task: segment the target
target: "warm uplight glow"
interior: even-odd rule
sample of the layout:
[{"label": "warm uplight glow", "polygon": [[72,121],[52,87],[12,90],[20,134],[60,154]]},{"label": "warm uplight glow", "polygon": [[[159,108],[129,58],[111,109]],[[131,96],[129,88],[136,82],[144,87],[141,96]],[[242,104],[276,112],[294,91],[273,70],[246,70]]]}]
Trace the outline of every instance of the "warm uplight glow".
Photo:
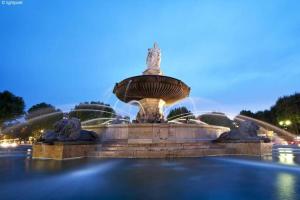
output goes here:
[{"label": "warm uplight glow", "polygon": [[290,125],[293,123],[289,120],[286,120],[285,123],[285,125],[289,126]]},{"label": "warm uplight glow", "polygon": [[3,148],[16,147],[19,145],[15,142],[12,143],[4,142],[0,144],[1,147]]},{"label": "warm uplight glow", "polygon": [[1,143],[1,147],[5,148],[9,147],[9,143],[3,142],[5,143]]},{"label": "warm uplight glow", "polygon": [[17,143],[11,143],[10,146],[12,147],[16,147],[17,145]]},{"label": "warm uplight glow", "polygon": [[284,121],[280,121],[279,124],[281,126],[285,126],[283,127],[290,126],[292,124],[291,120],[282,120]]},{"label": "warm uplight glow", "polygon": [[285,125],[284,124],[284,121],[280,121],[279,124],[281,126]]}]

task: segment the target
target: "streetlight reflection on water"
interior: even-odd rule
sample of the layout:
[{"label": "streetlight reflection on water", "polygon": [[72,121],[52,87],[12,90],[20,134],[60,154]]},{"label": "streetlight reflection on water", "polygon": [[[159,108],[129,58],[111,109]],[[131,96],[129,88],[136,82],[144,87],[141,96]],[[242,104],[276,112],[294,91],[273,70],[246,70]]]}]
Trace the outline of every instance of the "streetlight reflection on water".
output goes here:
[{"label": "streetlight reflection on water", "polygon": [[295,176],[291,174],[287,173],[279,173],[277,176],[277,180],[276,185],[277,187],[278,197],[280,197],[280,199],[295,199]]},{"label": "streetlight reflection on water", "polygon": [[294,155],[292,154],[279,154],[279,162],[283,164],[291,165],[295,165],[294,159]]},{"label": "streetlight reflection on water", "polygon": [[278,157],[278,161],[283,164],[291,165],[295,165],[294,159],[295,157],[293,153],[293,149],[291,148],[278,148],[278,153],[279,153]]}]

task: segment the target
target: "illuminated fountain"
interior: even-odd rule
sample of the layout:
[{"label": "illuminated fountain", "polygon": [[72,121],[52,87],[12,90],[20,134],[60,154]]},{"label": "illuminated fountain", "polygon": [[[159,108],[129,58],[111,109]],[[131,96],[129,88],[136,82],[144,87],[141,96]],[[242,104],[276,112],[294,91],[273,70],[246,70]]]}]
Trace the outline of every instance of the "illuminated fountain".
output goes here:
[{"label": "illuminated fountain", "polygon": [[147,68],[142,75],[127,78],[116,84],[112,92],[123,102],[139,106],[139,110],[136,117],[131,124],[112,124],[84,125],[83,128],[96,132],[100,137],[102,143],[122,143],[139,145],[173,143],[186,143],[207,142],[217,139],[223,133],[230,130],[228,127],[216,126],[203,123],[196,123],[192,124],[182,123],[167,123],[162,112],[164,108],[180,101],[189,96],[190,92],[190,87],[180,80],[172,77],[164,76],[160,68],[161,58],[161,50],[155,42],[153,48],[149,48],[146,62]]},{"label": "illuminated fountain", "polygon": [[[104,157],[147,158],[186,157],[191,157],[225,155],[263,155],[271,152],[271,145],[262,143],[258,140],[254,141],[234,142],[226,141],[234,132],[226,135],[225,142],[216,142],[222,133],[229,133],[231,128],[220,126],[211,125],[204,123],[171,123],[167,123],[163,114],[163,108],[171,105],[189,96],[190,88],[182,81],[172,77],[164,76],[160,68],[161,56],[161,51],[156,43],[153,48],[148,49],[147,64],[147,68],[142,75],[127,78],[116,84],[113,90],[118,99],[126,103],[139,106],[139,110],[136,117],[133,121],[135,123],[109,124],[111,123],[93,124],[95,119],[81,123],[82,128],[97,134],[98,141],[89,144],[83,143],[68,143],[49,145],[43,143],[34,145],[33,150],[33,158],[49,158],[61,160],[65,159],[83,157]],[[109,121],[114,120],[112,117]]]},{"label": "illuminated fountain", "polygon": [[129,102],[136,101],[140,102],[136,105],[140,106],[140,110],[137,115],[136,121],[142,123],[155,123],[164,121],[163,110],[164,107],[175,103],[184,98],[188,96],[190,92],[190,88],[186,84],[180,80],[176,79],[172,77],[164,76],[160,68],[161,56],[161,52],[157,44],[155,43],[153,48],[148,49],[147,68],[141,76],[136,76],[125,79],[115,85],[113,92],[121,101],[128,103]]}]

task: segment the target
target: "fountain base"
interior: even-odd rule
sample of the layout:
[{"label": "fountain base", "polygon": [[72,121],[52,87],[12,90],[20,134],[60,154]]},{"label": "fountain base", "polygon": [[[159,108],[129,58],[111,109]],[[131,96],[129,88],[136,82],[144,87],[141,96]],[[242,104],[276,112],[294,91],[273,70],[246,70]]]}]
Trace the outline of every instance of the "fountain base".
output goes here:
[{"label": "fountain base", "polygon": [[145,98],[141,100],[140,101],[140,109],[137,115],[136,120],[139,123],[160,123],[164,121],[163,110],[165,103],[166,102],[161,99],[153,98]]},{"label": "fountain base", "polygon": [[83,128],[97,133],[99,140],[95,143],[70,142],[49,144],[39,143],[33,145],[33,158],[40,159],[52,159],[61,160],[88,157],[113,158],[159,158],[182,157],[222,156],[223,155],[250,155],[255,156],[270,155],[272,152],[272,143],[264,143],[260,141],[253,141],[222,143],[217,143],[213,141],[223,133],[229,131],[229,128],[219,126],[188,124],[151,124],[127,124],[84,126]]}]

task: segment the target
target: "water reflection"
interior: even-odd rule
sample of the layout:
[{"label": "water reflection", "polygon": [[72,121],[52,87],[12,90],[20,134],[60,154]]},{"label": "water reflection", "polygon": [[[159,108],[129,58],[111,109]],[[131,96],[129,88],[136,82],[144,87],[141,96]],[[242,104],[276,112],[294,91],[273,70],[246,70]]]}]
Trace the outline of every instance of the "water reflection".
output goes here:
[{"label": "water reflection", "polygon": [[62,169],[62,166],[63,162],[54,160],[37,160],[27,159],[25,160],[26,166],[26,171],[38,171],[45,172],[54,171],[58,171]]},{"label": "water reflection", "polygon": [[295,156],[292,154],[280,153],[278,157],[280,163],[290,165],[295,165],[294,158]]},{"label": "water reflection", "polygon": [[282,164],[289,165],[298,165],[300,164],[299,147],[290,145],[291,146],[285,146],[279,145],[281,146],[274,146],[273,151],[273,160],[278,162]]},{"label": "water reflection", "polygon": [[[300,178],[299,155],[283,152],[267,157],[220,157],[173,159],[168,160],[162,159],[83,159],[63,161],[25,159],[26,155],[20,157],[0,158],[0,196],[4,199],[67,199],[152,199],[181,199],[240,200],[257,200],[261,199],[268,200],[285,200],[300,199]],[[296,156],[291,159],[290,155]]]},{"label": "water reflection", "polygon": [[[287,165],[286,163],[282,164],[283,163],[278,163],[271,161],[264,161],[264,159],[244,159],[241,157],[232,158],[218,157],[220,158],[215,158],[215,159],[223,162],[239,164],[240,165],[245,165],[250,167],[259,168],[266,168],[274,170],[280,170],[285,171],[296,172],[300,173],[300,167],[299,167],[295,165]],[[275,160],[276,158],[279,162],[278,158],[275,157]],[[283,161],[286,162],[286,160]],[[290,159],[289,162],[291,162]]]},{"label": "water reflection", "polygon": [[285,173],[279,173],[277,176],[277,183],[276,181],[277,189],[277,194],[280,200],[281,199],[287,200],[291,200],[298,199],[294,196],[296,195],[295,192],[295,176],[291,174]]}]

